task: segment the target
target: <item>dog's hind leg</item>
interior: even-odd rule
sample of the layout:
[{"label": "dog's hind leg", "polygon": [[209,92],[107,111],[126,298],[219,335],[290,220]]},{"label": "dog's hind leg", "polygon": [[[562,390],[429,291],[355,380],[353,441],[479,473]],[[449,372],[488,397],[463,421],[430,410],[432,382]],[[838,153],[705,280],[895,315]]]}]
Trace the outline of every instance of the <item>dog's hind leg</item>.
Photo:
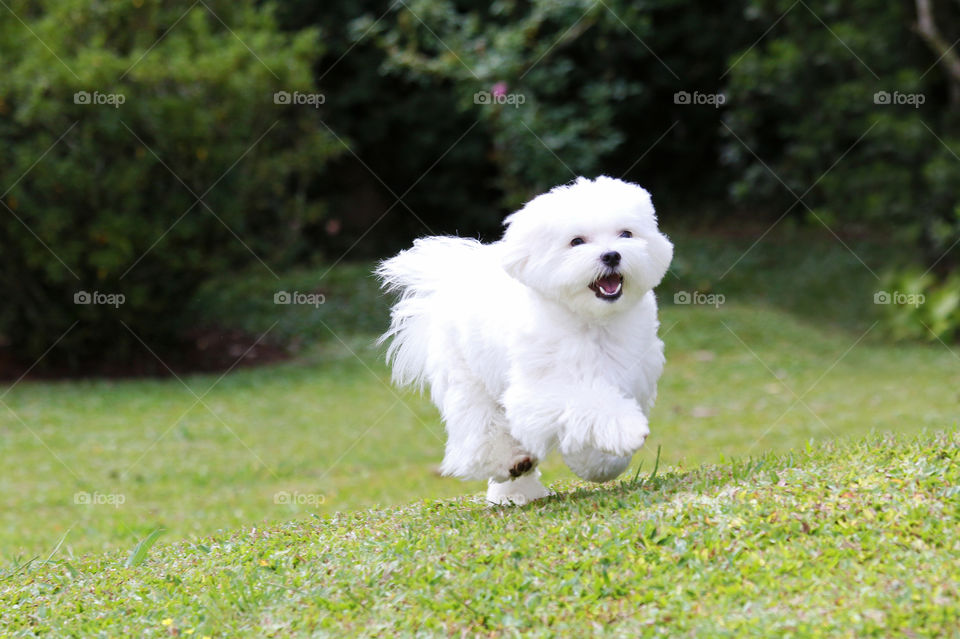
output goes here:
[{"label": "dog's hind leg", "polygon": [[539,468],[534,471],[516,479],[501,482],[489,479],[486,499],[489,503],[497,505],[523,505],[531,501],[549,496],[554,494],[539,481],[540,473]]},{"label": "dog's hind leg", "polygon": [[505,481],[525,475],[534,469],[538,460],[528,452],[508,433],[502,409],[486,390],[480,380],[468,379],[449,380],[443,387],[443,396],[438,403],[446,425],[447,437],[444,460],[441,466],[441,473],[465,479],[485,479],[492,478],[497,481]]}]

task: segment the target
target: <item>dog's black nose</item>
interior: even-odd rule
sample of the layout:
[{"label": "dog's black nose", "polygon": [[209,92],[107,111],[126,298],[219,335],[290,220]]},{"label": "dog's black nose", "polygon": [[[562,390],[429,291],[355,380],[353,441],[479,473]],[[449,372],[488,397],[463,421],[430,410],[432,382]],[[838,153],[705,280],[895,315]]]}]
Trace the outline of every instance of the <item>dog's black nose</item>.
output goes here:
[{"label": "dog's black nose", "polygon": [[621,256],[619,252],[615,251],[610,251],[601,255],[600,259],[603,264],[609,267],[615,267],[619,264],[621,260]]}]

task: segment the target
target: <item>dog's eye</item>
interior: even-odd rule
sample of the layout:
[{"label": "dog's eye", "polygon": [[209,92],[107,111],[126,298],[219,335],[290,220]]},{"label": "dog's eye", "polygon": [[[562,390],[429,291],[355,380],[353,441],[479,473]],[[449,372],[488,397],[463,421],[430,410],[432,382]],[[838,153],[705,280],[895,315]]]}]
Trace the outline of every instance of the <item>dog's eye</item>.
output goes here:
[{"label": "dog's eye", "polygon": [[628,230],[623,230],[619,235],[619,237],[624,238],[629,238],[633,237],[633,236],[632,232]]},{"label": "dog's eye", "polygon": [[575,247],[584,244],[585,242],[584,238],[578,236],[574,238],[570,241],[570,245],[571,247]]}]

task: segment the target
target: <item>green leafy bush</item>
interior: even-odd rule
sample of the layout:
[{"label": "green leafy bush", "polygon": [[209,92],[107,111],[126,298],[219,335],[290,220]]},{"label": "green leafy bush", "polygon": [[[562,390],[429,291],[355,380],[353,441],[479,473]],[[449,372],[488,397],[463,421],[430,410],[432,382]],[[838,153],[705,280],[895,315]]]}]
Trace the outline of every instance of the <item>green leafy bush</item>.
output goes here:
[{"label": "green leafy bush", "polygon": [[[277,269],[304,252],[303,231],[318,222],[324,211],[310,186],[329,158],[342,148],[317,120],[321,109],[310,66],[320,53],[315,31],[287,34],[279,30],[269,8],[252,1],[199,3],[189,7],[165,0],[137,0],[131,3],[88,3],[77,0],[52,0],[40,3],[11,0],[7,17],[0,21],[0,52],[5,68],[0,80],[0,291],[0,329],[17,355],[31,362],[56,343],[43,364],[79,368],[95,360],[120,359],[144,350],[140,338],[156,349],[173,347],[190,320],[185,308],[196,287],[210,276],[239,268]],[[98,293],[103,304],[83,304],[83,293]]]},{"label": "green leafy bush", "polygon": [[[956,188],[960,167],[960,109],[953,80],[945,70],[942,56],[916,33],[917,16],[915,3],[860,0],[852,3],[798,4],[785,0],[750,0],[748,17],[759,28],[774,25],[755,45],[735,57],[727,88],[730,106],[724,132],[727,137],[725,159],[740,175],[730,188],[735,201],[767,210],[775,220],[782,215],[832,229],[858,228],[895,237],[923,248],[925,264],[918,273],[935,264],[937,269],[919,280],[913,270],[904,271],[894,282],[912,291],[916,286],[936,297],[928,287],[948,286],[956,280],[947,276],[960,262],[956,248],[960,235],[960,193]],[[930,334],[919,320],[936,325],[935,334],[947,336],[960,329],[960,317],[928,306],[891,305],[885,314],[891,333],[903,337]],[[960,35],[960,15],[946,3],[938,3],[939,28],[953,40]]]},{"label": "green leafy bush", "polygon": [[323,120],[340,136],[348,140],[351,151],[340,155],[324,170],[327,178],[317,189],[331,209],[328,224],[310,234],[310,239],[334,259],[344,256],[349,259],[381,257],[409,244],[410,238],[429,233],[459,233],[494,238],[501,232],[495,176],[496,168],[489,156],[489,134],[486,126],[471,113],[457,108],[457,97],[448,81],[440,77],[414,76],[386,66],[387,53],[379,47],[371,24],[391,25],[396,13],[389,10],[394,3],[386,0],[341,0],[319,3],[312,0],[284,0],[277,5],[277,19],[284,28],[295,31],[308,26],[317,30],[325,51],[314,67],[314,74],[328,96]]},{"label": "green leafy bush", "polygon": [[883,289],[876,294],[875,301],[878,305],[887,331],[891,336],[901,339],[951,340],[960,337],[960,272],[941,278],[932,272],[911,268],[892,273],[885,278]]},{"label": "green leafy bush", "polygon": [[[468,175],[467,185],[483,179],[500,198],[501,210],[486,213],[498,221],[503,211],[517,207],[533,195],[580,174],[594,175],[603,172],[627,177],[659,190],[662,198],[682,199],[693,191],[700,200],[723,193],[724,175],[716,169],[720,143],[716,128],[718,109],[676,104],[673,95],[680,90],[711,92],[718,90],[727,57],[749,43],[750,32],[740,18],[742,2],[720,4],[698,0],[655,0],[597,3],[589,0],[468,2],[446,0],[413,0],[402,3],[380,3],[352,21],[350,32],[356,45],[373,41],[383,57],[377,71],[409,88],[403,96],[424,95],[447,110],[442,119],[478,125],[469,140],[480,134],[485,143],[478,149],[494,170]],[[690,172],[699,170],[704,177],[694,190],[689,188]]]}]

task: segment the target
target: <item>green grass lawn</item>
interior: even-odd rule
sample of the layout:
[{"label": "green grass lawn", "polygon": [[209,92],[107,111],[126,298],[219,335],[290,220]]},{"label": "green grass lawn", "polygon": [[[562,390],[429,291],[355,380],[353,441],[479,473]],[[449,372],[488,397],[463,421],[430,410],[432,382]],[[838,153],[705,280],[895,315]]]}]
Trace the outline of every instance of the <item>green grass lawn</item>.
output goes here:
[{"label": "green grass lawn", "polygon": [[[302,337],[299,355],[289,362],[261,369],[240,369],[226,376],[198,375],[179,380],[20,382],[0,403],[0,448],[6,470],[0,478],[0,544],[9,563],[50,552],[62,538],[61,555],[130,547],[152,529],[164,527],[168,539],[188,538],[259,521],[281,521],[302,516],[479,492],[484,486],[436,477],[444,435],[435,409],[423,398],[393,389],[372,336],[385,321],[386,304],[364,265],[333,269],[322,281],[327,300],[322,308],[273,306],[274,279],[244,279],[242,294],[229,286],[214,286],[204,303],[214,316],[233,316],[247,330]],[[691,468],[701,463],[792,448],[808,442],[880,432],[908,433],[957,425],[960,358],[943,344],[889,344],[872,316],[873,276],[839,244],[786,241],[756,246],[724,279],[718,276],[744,252],[744,243],[691,236],[677,239],[679,261],[661,288],[662,328],[668,360],[647,449],[637,456],[649,464],[656,445],[662,445],[665,465]],[[673,305],[673,294],[686,289],[725,294],[722,306]],[[289,274],[279,289],[313,291],[323,268]],[[555,458],[544,465],[547,480],[570,476]],[[882,256],[885,247],[868,244],[855,247],[860,255]]]},{"label": "green grass lawn", "polygon": [[261,637],[274,636],[617,636],[712,637],[773,636],[928,637],[956,636],[960,617],[958,524],[960,520],[960,439],[956,431],[912,438],[887,436],[846,444],[819,443],[793,453],[683,471],[649,472],[599,487],[560,482],[557,496],[520,508],[485,508],[477,499],[420,502],[402,507],[240,529],[189,542],[156,546],[130,561],[124,552],[38,562],[0,580],[0,606],[5,630],[13,636]]}]

